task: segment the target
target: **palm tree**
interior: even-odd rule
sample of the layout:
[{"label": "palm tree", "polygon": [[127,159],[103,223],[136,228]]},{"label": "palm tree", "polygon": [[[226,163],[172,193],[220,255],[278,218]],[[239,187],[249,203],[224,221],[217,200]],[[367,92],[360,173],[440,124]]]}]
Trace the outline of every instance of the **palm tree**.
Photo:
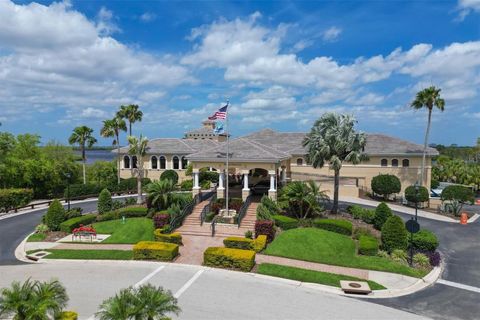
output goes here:
[{"label": "palm tree", "polygon": [[163,179],[165,180],[160,180],[152,182],[147,186],[147,192],[148,196],[147,196],[151,203],[152,207],[159,209],[159,210],[166,209],[172,204],[174,196],[173,192],[175,189],[175,184],[172,180],[168,179]]},{"label": "palm tree", "polygon": [[327,161],[329,166],[334,172],[334,200],[331,212],[336,214],[338,210],[338,200],[340,171],[343,163],[348,162],[356,165],[361,161],[369,158],[363,152],[366,142],[366,135],[363,133],[357,133],[354,128],[356,121],[353,116],[334,113],[325,113],[322,117],[315,122],[312,128],[303,141],[303,146],[307,148],[307,162],[312,164],[314,168],[320,167],[321,169]]},{"label": "palm tree", "polygon": [[69,138],[69,143],[72,145],[77,143],[80,147],[82,155],[83,167],[83,183],[86,184],[86,156],[85,151],[86,147],[91,148],[97,141],[92,135],[93,131],[94,130],[86,126],[79,126],[74,129],[73,132]]},{"label": "palm tree", "polygon": [[329,198],[324,191],[320,191],[319,186],[313,181],[303,182],[305,181],[295,181],[288,184],[283,188],[279,199],[282,206],[286,207],[300,219],[305,219],[310,216],[320,214],[324,209],[321,203]]},{"label": "palm tree", "polygon": [[0,292],[0,317],[6,316],[9,317],[13,316],[14,320],[22,320],[27,319],[40,320],[53,318],[57,318],[67,304],[68,298],[65,289],[59,281],[55,280],[48,282],[33,281],[29,279],[22,284],[18,282],[13,282],[10,288],[3,288]]},{"label": "palm tree", "polygon": [[117,112],[117,116],[123,119],[126,119],[129,123],[129,134],[131,137],[132,133],[132,124],[138,121],[141,121],[143,116],[143,112],[139,110],[139,106],[137,105],[132,104],[128,105],[124,105],[120,106],[120,110]]},{"label": "palm tree", "polygon": [[137,204],[141,204],[143,202],[142,195],[142,180],[144,173],[143,167],[144,163],[143,159],[146,154],[148,142],[147,138],[140,135],[139,138],[132,136],[128,136],[129,148],[129,154],[136,156],[137,160],[137,168],[135,169],[137,178],[137,190],[138,194],[137,199]]},{"label": "palm tree", "polygon": [[146,284],[137,288],[131,287],[121,290],[120,293],[104,301],[100,306],[100,311],[95,315],[101,320],[118,320],[137,319],[157,320],[169,319],[166,314],[171,313],[178,315],[181,310],[177,305],[177,301],[170,292],[165,290],[161,287],[156,287],[150,284]]},{"label": "palm tree", "polygon": [[104,137],[115,137],[112,144],[117,147],[117,183],[120,184],[120,142],[119,137],[120,131],[126,131],[127,129],[125,121],[117,116],[112,119],[103,121],[103,126],[101,129],[100,134]]},{"label": "palm tree", "polygon": [[443,112],[445,105],[445,101],[440,96],[441,89],[434,86],[419,91],[416,95],[415,100],[411,104],[411,108],[417,109],[428,108],[428,117],[427,126],[425,134],[423,154],[422,156],[421,177],[421,184],[424,185],[426,181],[425,172],[426,153],[428,144],[428,141],[431,124],[431,117],[434,106]]}]

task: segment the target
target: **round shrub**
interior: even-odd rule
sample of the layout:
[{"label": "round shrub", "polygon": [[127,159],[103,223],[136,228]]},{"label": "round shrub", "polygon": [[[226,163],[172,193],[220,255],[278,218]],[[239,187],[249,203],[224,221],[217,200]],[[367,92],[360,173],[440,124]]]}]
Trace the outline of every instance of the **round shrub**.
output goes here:
[{"label": "round shrub", "polygon": [[429,269],[430,265],[430,263],[429,256],[428,258],[425,254],[419,253],[418,253],[413,256],[413,262],[416,267],[423,269]]},{"label": "round shrub", "polygon": [[167,170],[166,170],[161,174],[160,179],[161,180],[171,180],[175,183],[173,184],[177,184],[179,178],[177,172],[171,169]]},{"label": "round shrub", "polygon": [[392,251],[391,256],[390,256],[392,260],[397,262],[404,263],[406,264],[408,260],[407,261],[408,257],[406,251],[400,249],[396,249]]},{"label": "round shrub", "polygon": [[379,204],[375,210],[374,225],[377,230],[381,230],[383,225],[387,220],[387,219],[393,215],[391,210],[386,203],[383,202]]},{"label": "round shrub", "polygon": [[99,214],[102,214],[108,212],[112,210],[112,204],[113,206],[112,197],[110,191],[107,189],[103,189],[100,193],[99,197],[98,198],[97,210]]},{"label": "round shrub", "polygon": [[169,224],[170,220],[170,216],[167,211],[163,211],[163,212],[155,214],[153,218],[155,229],[159,229],[164,227],[165,225]]},{"label": "round shrub", "polygon": [[422,251],[430,251],[432,252],[436,250],[439,245],[439,243],[438,239],[434,233],[428,230],[424,229],[422,229],[417,233],[413,235],[412,245],[414,249]]},{"label": "round shrub", "polygon": [[390,194],[398,193],[401,189],[401,183],[398,177],[394,175],[388,174],[381,174],[374,177],[371,182],[371,187],[374,193],[383,196],[386,200]]},{"label": "round shrub", "polygon": [[[419,186],[417,201],[420,203],[420,202],[424,202],[428,201],[429,197],[429,193],[427,188],[423,186]],[[415,203],[416,198],[415,193],[416,195],[415,186],[410,186],[405,189],[405,197],[407,201]]]},{"label": "round shrub", "polygon": [[51,231],[57,231],[60,229],[60,225],[65,219],[65,211],[59,200],[55,199],[50,205],[44,218],[45,223]]},{"label": "round shrub", "polygon": [[273,221],[267,220],[257,220],[255,223],[255,238],[256,238],[260,235],[266,235],[267,237],[268,242],[274,241],[273,240],[275,236],[275,230]]},{"label": "round shrub", "polygon": [[437,251],[433,252],[427,252],[426,254],[429,258],[430,265],[433,267],[436,267],[440,265],[441,261],[441,257],[439,252]]},{"label": "round shrub", "polygon": [[193,180],[189,179],[191,180],[185,180],[181,182],[180,187],[182,191],[188,191],[192,190],[193,186]]},{"label": "round shrub", "polygon": [[381,236],[384,249],[391,253],[394,249],[406,250],[408,245],[408,233],[402,220],[399,216],[393,215],[387,219],[383,226],[381,230]]}]

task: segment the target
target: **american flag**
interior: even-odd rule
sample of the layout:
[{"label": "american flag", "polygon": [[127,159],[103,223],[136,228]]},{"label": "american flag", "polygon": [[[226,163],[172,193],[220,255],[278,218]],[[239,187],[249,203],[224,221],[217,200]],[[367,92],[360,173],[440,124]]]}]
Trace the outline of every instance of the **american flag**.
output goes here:
[{"label": "american flag", "polygon": [[226,105],[215,112],[213,116],[207,118],[210,120],[225,119],[227,118],[227,112],[228,104]]}]

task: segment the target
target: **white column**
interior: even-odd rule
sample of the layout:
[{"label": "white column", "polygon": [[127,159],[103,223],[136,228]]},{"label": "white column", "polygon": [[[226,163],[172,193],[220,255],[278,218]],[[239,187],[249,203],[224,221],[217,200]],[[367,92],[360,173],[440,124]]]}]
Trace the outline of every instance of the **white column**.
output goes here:
[{"label": "white column", "polygon": [[219,174],[219,184],[218,189],[224,189],[224,174],[225,173],[221,172]]},{"label": "white column", "polygon": [[244,173],[244,186],[243,190],[249,190],[248,179],[248,173]]},{"label": "white column", "polygon": [[199,186],[199,172],[197,171],[198,172],[193,172],[194,178],[194,187],[192,188],[197,189],[201,188]]},{"label": "white column", "polygon": [[270,190],[268,191],[276,191],[275,186],[275,173],[272,174],[271,172],[270,177]]},{"label": "white column", "polygon": [[285,185],[286,181],[286,168],[282,167],[281,176],[282,184]]}]

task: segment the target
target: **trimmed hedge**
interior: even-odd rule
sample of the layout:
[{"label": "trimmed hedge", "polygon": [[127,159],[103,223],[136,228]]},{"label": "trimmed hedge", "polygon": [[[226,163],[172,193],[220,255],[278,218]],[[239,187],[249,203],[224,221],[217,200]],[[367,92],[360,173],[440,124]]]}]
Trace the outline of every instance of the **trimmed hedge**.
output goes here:
[{"label": "trimmed hedge", "polygon": [[88,225],[96,221],[97,215],[93,214],[89,214],[70,219],[65,221],[60,224],[60,230],[67,233],[71,233],[73,229],[77,228],[81,225]]},{"label": "trimmed hedge", "polygon": [[381,229],[383,225],[387,220],[387,219],[393,215],[391,210],[386,203],[382,202],[375,209],[374,225],[377,230],[381,230]]},{"label": "trimmed hedge", "polygon": [[386,200],[390,194],[394,194],[400,192],[401,188],[401,184],[400,180],[397,176],[389,174],[381,174],[372,178],[371,185],[372,191],[376,194],[382,195]]},{"label": "trimmed hedge", "polygon": [[275,223],[275,225],[283,230],[287,230],[297,228],[298,226],[298,220],[287,216],[279,215],[273,215],[272,217]]},{"label": "trimmed hedge", "polygon": [[103,187],[99,185],[87,183],[87,184],[80,183],[78,184],[71,184],[68,189],[67,187],[64,192],[64,197],[67,198],[72,198],[84,196],[89,195],[97,195],[102,191]]},{"label": "trimmed hedge", "polygon": [[358,253],[362,255],[372,256],[376,256],[378,252],[379,248],[379,244],[377,239],[374,237],[363,235],[362,234],[359,238],[358,245]]},{"label": "trimmed hedge", "polygon": [[163,234],[164,230],[163,228],[159,228],[154,231],[154,235],[155,241],[170,243],[173,243],[178,245],[182,245],[182,238],[181,234],[177,232],[169,234],[164,233]]},{"label": "trimmed hedge", "polygon": [[251,270],[255,264],[255,257],[256,253],[252,250],[246,250],[229,248],[215,247],[210,247],[205,250],[204,255],[204,260],[203,264],[206,266],[216,267],[230,269],[243,271],[247,272]]},{"label": "trimmed hedge", "polygon": [[350,236],[352,235],[353,227],[351,222],[347,220],[341,219],[316,219],[314,222],[314,226],[325,230],[341,234]]},{"label": "trimmed hedge", "polygon": [[73,311],[62,311],[59,316],[59,320],[77,320],[78,318],[78,313],[77,313]]},{"label": "trimmed hedge", "polygon": [[223,240],[225,247],[229,248],[233,248],[247,250],[252,250],[253,248],[254,240],[246,238],[240,237],[228,237]]},{"label": "trimmed hedge", "polygon": [[32,200],[34,195],[33,190],[29,189],[21,189],[17,188],[13,189],[0,189],[0,212],[7,212],[17,207],[25,206]]},{"label": "trimmed hedge", "polygon": [[120,218],[118,214],[118,211],[113,211],[98,215],[97,214],[96,220],[97,222],[101,222],[106,221],[115,220]]},{"label": "trimmed hedge", "polygon": [[417,233],[413,235],[413,240],[411,244],[412,245],[414,249],[422,251],[428,251],[432,252],[436,250],[439,245],[439,243],[438,239],[434,233],[428,230],[424,229],[422,229]]},{"label": "trimmed hedge", "polygon": [[133,259],[140,260],[149,260],[172,261],[179,253],[179,247],[177,244],[160,242],[152,241],[139,241],[133,248]]},{"label": "trimmed hedge", "polygon": [[[417,199],[416,195],[415,186],[408,186],[405,190],[405,199],[410,202],[415,203],[416,197]],[[418,201],[419,203],[428,201],[429,199],[429,192],[427,188],[423,186],[419,186],[418,197]]]},{"label": "trimmed hedge", "polygon": [[119,209],[118,212],[119,217],[125,216],[126,218],[133,217],[143,217],[147,215],[148,213],[148,209],[145,207],[124,207],[126,208]]},{"label": "trimmed hedge", "polygon": [[274,224],[273,221],[265,220],[257,220],[255,223],[255,236],[257,239],[259,235],[266,235],[267,237],[267,242],[270,242],[274,240],[275,234]]},{"label": "trimmed hedge", "polygon": [[253,245],[253,249],[255,252],[259,252],[263,250],[267,245],[267,236],[263,235],[259,235],[254,241]]},{"label": "trimmed hedge", "polygon": [[388,219],[383,226],[381,231],[381,235],[383,246],[386,251],[391,252],[397,249],[402,250],[406,250],[408,245],[408,233],[405,227],[403,220],[398,216],[394,215]]}]

